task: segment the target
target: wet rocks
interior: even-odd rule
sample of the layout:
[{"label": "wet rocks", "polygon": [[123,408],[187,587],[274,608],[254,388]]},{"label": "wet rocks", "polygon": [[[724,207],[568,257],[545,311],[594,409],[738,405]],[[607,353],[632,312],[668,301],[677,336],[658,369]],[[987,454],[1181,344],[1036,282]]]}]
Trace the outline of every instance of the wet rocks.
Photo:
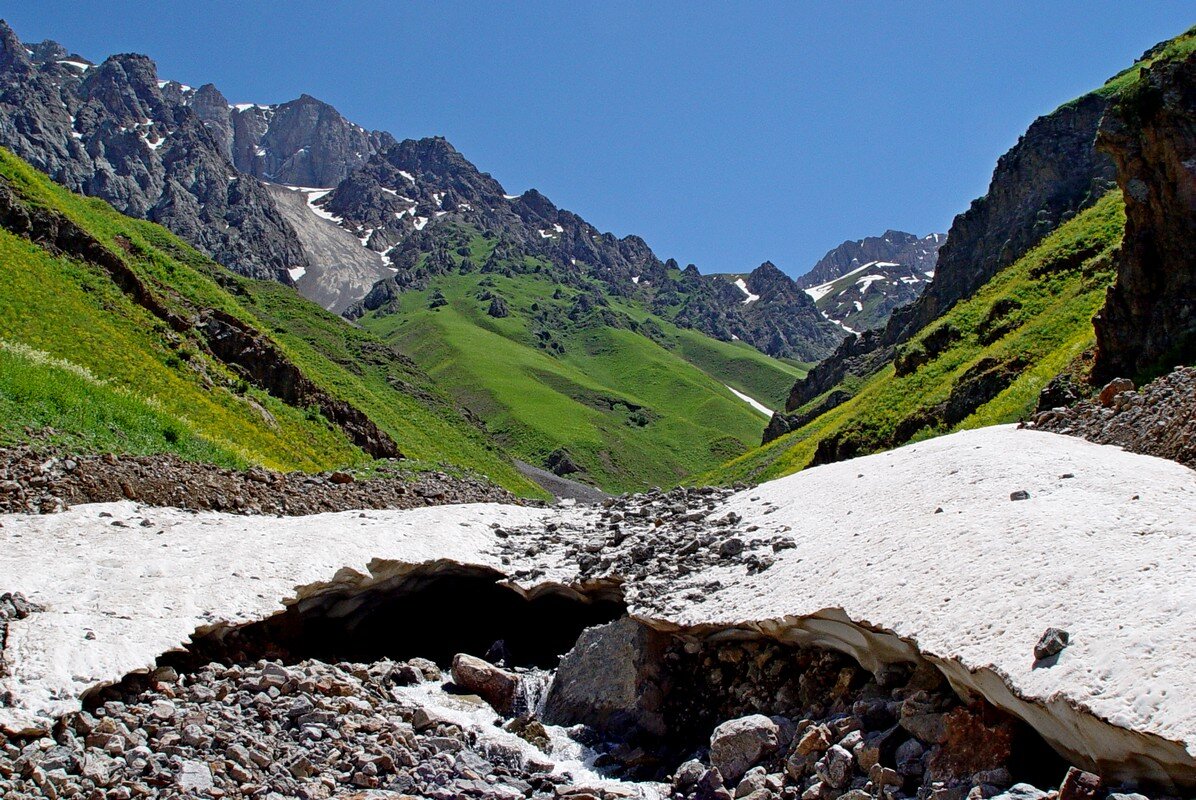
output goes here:
[{"label": "wet rocks", "polygon": [[[518,798],[595,797],[601,799],[638,796],[633,786],[617,795],[557,771],[551,758],[471,711],[470,698],[444,694],[428,684],[408,690],[392,682],[403,662],[382,661],[368,664],[307,661],[288,665],[267,661],[231,666],[212,663],[167,683],[143,675],[105,691],[88,710],[66,718],[52,737],[0,739],[0,797],[112,797],[294,797],[315,800],[333,797]],[[525,720],[526,738],[548,750],[552,746],[540,723]],[[462,709],[454,714],[423,702],[437,697]],[[421,665],[406,663],[422,674]]]},{"label": "wet rocks", "polygon": [[497,667],[482,659],[466,654],[457,654],[453,660],[451,670],[453,682],[462,689],[476,694],[483,698],[498,712],[505,715],[510,713],[513,707],[519,680],[517,675]]}]

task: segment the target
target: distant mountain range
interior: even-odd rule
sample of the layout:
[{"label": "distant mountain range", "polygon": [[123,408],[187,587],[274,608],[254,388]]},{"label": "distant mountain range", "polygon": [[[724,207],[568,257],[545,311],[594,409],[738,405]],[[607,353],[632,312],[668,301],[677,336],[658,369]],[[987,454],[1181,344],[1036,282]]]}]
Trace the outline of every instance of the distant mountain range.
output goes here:
[{"label": "distant mountain range", "polygon": [[422,286],[446,264],[443,253],[462,225],[496,238],[500,257],[545,259],[565,286],[596,280],[606,296],[634,298],[681,324],[724,341],[742,340],[770,355],[814,362],[832,351],[843,335],[783,273],[766,264],[746,278],[760,300],[745,304],[743,294],[720,278],[658,258],[641,238],[601,232],[578,215],[558,208],[534,189],[515,196],[468,161],[444,139],[402,140],[352,124],[331,106],[307,95],[281,105],[231,104],[211,83],[195,88],[160,78],[152,61],[141,55],[117,54],[97,64],[51,41],[25,46],[7,25],[0,24],[0,143],[72,190],[104,199],[125,213],[161,223],[240,274],[295,284],[304,295],[339,313],[365,298],[377,281],[388,281],[382,294]]},{"label": "distant mountain range", "polygon": [[846,332],[855,334],[884,325],[894,310],[915,300],[934,277],[938,251],[946,240],[946,235],[935,233],[922,237],[890,229],[881,236],[845,242],[830,251],[806,274],[798,278],[797,282],[815,302],[824,318],[836,324]]}]

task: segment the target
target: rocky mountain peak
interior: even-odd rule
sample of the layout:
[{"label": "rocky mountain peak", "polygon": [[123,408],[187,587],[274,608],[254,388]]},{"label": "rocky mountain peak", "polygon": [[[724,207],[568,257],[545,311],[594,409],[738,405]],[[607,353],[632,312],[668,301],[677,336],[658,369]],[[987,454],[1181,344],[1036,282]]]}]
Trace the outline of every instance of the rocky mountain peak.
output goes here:
[{"label": "rocky mountain peak", "polygon": [[109,57],[97,67],[89,71],[80,88],[80,98],[86,102],[103,107],[105,114],[122,126],[136,125],[146,120],[161,119],[167,116],[167,110],[158,83],[156,65],[148,57],[132,54],[123,54]]},{"label": "rocky mountain peak", "polygon": [[4,20],[0,20],[0,71],[16,73],[27,73],[33,71],[33,64],[27,51],[14,32]]}]

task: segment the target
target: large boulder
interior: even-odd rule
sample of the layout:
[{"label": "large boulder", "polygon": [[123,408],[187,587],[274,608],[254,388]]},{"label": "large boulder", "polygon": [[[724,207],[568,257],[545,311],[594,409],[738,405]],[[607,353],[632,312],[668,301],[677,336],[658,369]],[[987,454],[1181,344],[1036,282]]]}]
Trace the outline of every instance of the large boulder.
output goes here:
[{"label": "large boulder", "polygon": [[608,736],[623,737],[633,734],[663,737],[665,726],[660,707],[663,696],[658,685],[666,637],[629,618],[624,618],[614,622],[590,628],[583,632],[572,650],[563,657],[545,701],[543,720],[549,724],[566,725],[585,724]]},{"label": "large boulder", "polygon": [[495,666],[482,659],[462,653],[455,656],[452,663],[451,672],[453,682],[458,686],[483,698],[501,714],[507,715],[512,712],[520,678],[514,674]]},{"label": "large boulder", "polygon": [[759,714],[755,714],[721,723],[711,735],[710,760],[712,765],[718,769],[728,783],[736,783],[747,770],[759,762],[762,758],[776,750],[779,744],[780,727],[770,718]]}]

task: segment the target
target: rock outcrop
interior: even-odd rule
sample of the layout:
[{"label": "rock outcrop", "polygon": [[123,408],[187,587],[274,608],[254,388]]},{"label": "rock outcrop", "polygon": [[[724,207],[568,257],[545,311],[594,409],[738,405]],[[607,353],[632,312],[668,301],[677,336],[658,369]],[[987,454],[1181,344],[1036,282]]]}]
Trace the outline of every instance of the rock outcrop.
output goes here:
[{"label": "rock outcrop", "polygon": [[1108,293],[1105,306],[1095,321],[1097,352],[1092,377],[1098,384],[1118,376],[1137,376],[1145,372],[1189,362],[1196,356],[1196,53],[1144,68],[1135,86],[1113,102],[1100,127],[1099,146],[1117,162],[1117,179],[1124,195],[1127,220],[1124,240],[1116,262],[1118,278]]},{"label": "rock outcrop", "polygon": [[116,55],[97,65],[75,57],[65,58],[59,45],[44,46],[30,55],[7,24],[0,22],[0,144],[71,190],[102,198],[124,213],[160,223],[240,274],[289,282],[288,270],[306,266],[307,258],[289,225],[283,220],[265,189],[254,179],[243,179],[206,121],[189,105],[194,90],[158,80],[154,63],[142,55]]}]

